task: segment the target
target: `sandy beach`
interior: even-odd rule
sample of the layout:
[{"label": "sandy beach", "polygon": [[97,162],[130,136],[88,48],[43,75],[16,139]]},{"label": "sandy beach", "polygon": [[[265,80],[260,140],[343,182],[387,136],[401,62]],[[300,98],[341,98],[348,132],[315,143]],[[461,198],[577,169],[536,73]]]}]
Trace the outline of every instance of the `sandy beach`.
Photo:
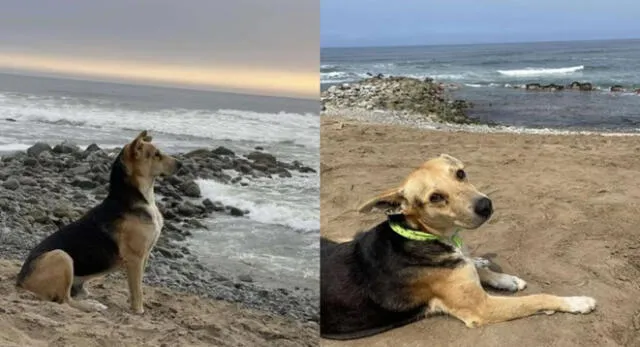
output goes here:
[{"label": "sandy beach", "polygon": [[489,257],[505,272],[519,276],[528,282],[528,288],[519,295],[545,292],[560,295],[588,295],[598,299],[597,311],[588,315],[555,314],[551,316],[537,316],[475,329],[466,328],[463,323],[446,316],[434,317],[373,337],[349,342],[321,341],[323,346],[517,346],[526,347],[555,346],[640,346],[640,231],[640,188],[636,183],[640,165],[640,137],[617,137],[593,135],[555,135],[438,131],[369,123],[324,115],[321,128],[321,233],[334,240],[348,238],[358,231],[372,226],[384,217],[380,214],[359,215],[354,210],[360,203],[383,190],[396,185],[415,167],[425,160],[441,153],[449,153],[465,162],[470,181],[492,198],[496,212],[490,221],[480,229],[461,234],[474,255]]},{"label": "sandy beach", "polygon": [[110,280],[97,280],[89,287],[93,297],[110,307],[106,312],[85,313],[65,305],[37,300],[29,293],[16,291],[12,284],[20,265],[17,261],[0,260],[0,346],[6,347],[73,346],[91,347],[96,346],[155,346],[313,346],[317,344],[317,330],[313,325],[302,323],[276,315],[244,308],[240,305],[205,299],[190,295],[180,294],[164,289],[145,286],[145,314],[141,316],[130,313],[127,302],[128,295],[126,281],[123,277],[119,276]]}]

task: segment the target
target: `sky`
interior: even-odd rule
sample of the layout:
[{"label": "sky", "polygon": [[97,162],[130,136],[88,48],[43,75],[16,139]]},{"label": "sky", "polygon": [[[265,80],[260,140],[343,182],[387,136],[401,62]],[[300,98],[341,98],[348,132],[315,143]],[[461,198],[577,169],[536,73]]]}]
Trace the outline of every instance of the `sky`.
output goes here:
[{"label": "sky", "polygon": [[21,72],[96,80],[109,80],[258,94],[310,98],[317,98],[319,87],[319,1],[293,0],[192,0],[186,1],[160,0],[59,1],[47,0],[4,0],[0,14],[0,71]]},{"label": "sky", "polygon": [[346,0],[321,0],[321,47],[389,46],[490,43],[611,39],[640,38],[640,1],[634,0],[535,0]]}]

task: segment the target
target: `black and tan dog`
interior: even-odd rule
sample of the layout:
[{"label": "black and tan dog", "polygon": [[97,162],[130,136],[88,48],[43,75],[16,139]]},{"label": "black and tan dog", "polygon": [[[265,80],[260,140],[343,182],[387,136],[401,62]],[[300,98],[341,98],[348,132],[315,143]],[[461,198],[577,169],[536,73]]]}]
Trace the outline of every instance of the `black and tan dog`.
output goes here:
[{"label": "black and tan dog", "polygon": [[181,166],[176,159],[162,153],[151,143],[151,138],[144,130],[130,143],[125,146],[114,161],[111,171],[108,196],[98,205],[90,210],[82,217],[50,235],[42,241],[30,252],[17,277],[17,286],[32,292],[43,299],[67,304],[85,311],[105,310],[106,306],[93,300],[75,300],[81,296],[87,296],[88,292],[82,287],[85,281],[119,269],[124,269],[128,279],[131,309],[136,313],[143,313],[142,283],[143,273],[151,250],[157,241],[163,226],[163,218],[156,205],[154,194],[154,181],[157,176],[173,174]]},{"label": "black and tan dog", "polygon": [[389,218],[367,232],[359,233],[353,240],[342,243],[321,239],[321,336],[332,339],[350,339],[368,336],[419,320],[429,313],[446,313],[461,320],[469,327],[473,327],[515,319],[543,312],[549,314],[555,312],[590,313],[595,307],[596,301],[588,296],[565,297],[543,294],[515,297],[493,296],[484,291],[482,284],[502,290],[517,291],[526,288],[526,282],[517,277],[492,271],[488,267],[488,261],[480,258],[473,259],[466,256],[460,239],[457,235],[458,228],[476,229],[488,220],[493,212],[492,202],[468,181],[462,162],[445,154],[428,161],[411,173],[400,187],[389,190],[359,207],[362,213],[376,208],[386,210]]}]

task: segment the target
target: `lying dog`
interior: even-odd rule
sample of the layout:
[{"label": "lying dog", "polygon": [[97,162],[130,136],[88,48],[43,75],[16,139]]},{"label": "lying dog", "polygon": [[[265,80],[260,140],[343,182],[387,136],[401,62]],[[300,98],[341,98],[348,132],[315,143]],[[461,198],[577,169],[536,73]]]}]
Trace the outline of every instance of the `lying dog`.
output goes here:
[{"label": "lying dog", "polygon": [[181,165],[176,159],[161,153],[151,142],[151,138],[144,130],[119,153],[112,166],[108,195],[101,203],[87,212],[83,217],[48,236],[30,252],[17,277],[17,286],[32,292],[42,299],[67,304],[85,311],[105,310],[106,306],[94,300],[76,300],[77,297],[89,295],[83,286],[85,281],[119,269],[125,269],[128,280],[131,308],[137,314],[143,313],[142,283],[143,273],[151,250],[158,239],[163,225],[163,218],[156,204],[154,194],[154,181],[157,176],[173,174]]},{"label": "lying dog", "polygon": [[400,187],[389,190],[364,204],[359,210],[366,213],[374,208],[387,210],[388,220],[344,243],[321,239],[321,336],[330,339],[353,339],[372,335],[422,319],[426,313],[446,313],[461,320],[469,327],[473,327],[515,319],[543,312],[550,314],[554,312],[589,313],[595,308],[595,299],[588,297],[562,297],[543,294],[515,297],[493,296],[484,291],[482,284],[502,290],[517,291],[526,288],[526,282],[515,276],[494,272],[487,267],[488,261],[479,258],[473,260],[464,254],[461,240],[457,235],[457,228],[476,229],[486,222],[493,213],[492,202],[468,181],[463,164],[453,157],[444,154],[439,157],[428,161],[409,175]]}]

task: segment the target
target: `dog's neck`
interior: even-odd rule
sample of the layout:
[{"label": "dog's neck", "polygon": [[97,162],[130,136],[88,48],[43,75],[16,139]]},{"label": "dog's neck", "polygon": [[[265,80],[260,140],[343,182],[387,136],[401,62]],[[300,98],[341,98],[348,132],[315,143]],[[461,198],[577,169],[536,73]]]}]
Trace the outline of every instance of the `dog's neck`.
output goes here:
[{"label": "dog's neck", "polygon": [[153,205],[156,203],[154,189],[155,177],[150,180],[145,182],[146,181],[140,181],[142,182],[139,187],[139,190],[147,202],[148,204]]},{"label": "dog's neck", "polygon": [[393,214],[388,214],[387,216],[390,224],[395,223],[400,225],[411,230],[432,235],[440,239],[450,240],[454,239],[460,229],[453,227],[445,230],[441,230],[428,226],[425,222],[418,218],[400,213],[395,213]]},{"label": "dog's neck", "polygon": [[122,160],[124,151],[121,151],[114,162],[111,169],[108,199],[126,204],[136,204],[143,200],[149,204],[155,204],[155,197],[153,189],[155,178],[147,179],[139,177],[130,177],[128,171]]}]

